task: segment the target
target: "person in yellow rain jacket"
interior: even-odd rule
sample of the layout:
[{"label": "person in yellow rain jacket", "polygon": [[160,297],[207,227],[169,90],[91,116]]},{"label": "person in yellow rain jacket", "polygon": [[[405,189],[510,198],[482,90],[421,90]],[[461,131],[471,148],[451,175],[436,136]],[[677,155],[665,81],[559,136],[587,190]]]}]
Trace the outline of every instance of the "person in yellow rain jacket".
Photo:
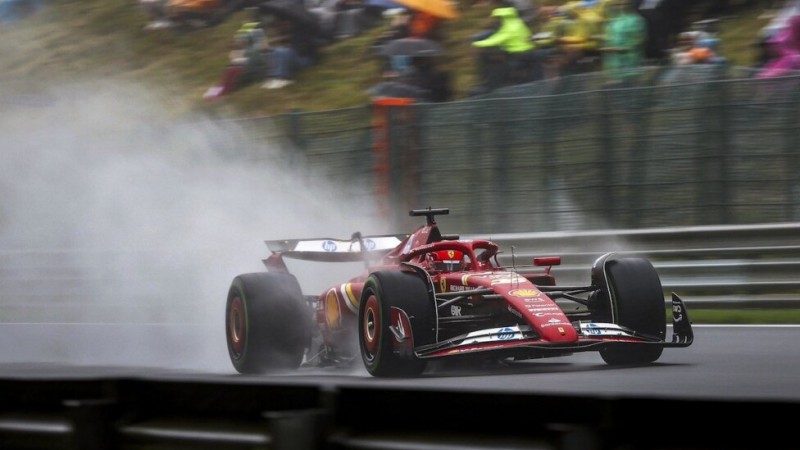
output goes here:
[{"label": "person in yellow rain jacket", "polygon": [[[602,41],[603,21],[600,11],[599,6],[592,4],[587,4],[583,1],[575,1],[567,3],[560,7],[562,17],[559,24],[556,43],[560,59],[560,73],[565,75],[599,68],[599,57],[598,50]],[[598,63],[598,67],[592,67],[592,62]]]},{"label": "person in yellow rain jacket", "polygon": [[522,80],[514,75],[519,72],[531,73],[531,69],[535,64],[533,51],[535,47],[531,39],[531,30],[519,16],[517,10],[512,6],[502,6],[492,10],[491,17],[500,22],[496,30],[487,37],[473,41],[472,45],[480,50],[478,54],[478,71],[481,81],[480,85],[472,90],[473,95],[484,93],[507,84],[519,81],[531,81],[532,75],[522,76],[529,79]]}]

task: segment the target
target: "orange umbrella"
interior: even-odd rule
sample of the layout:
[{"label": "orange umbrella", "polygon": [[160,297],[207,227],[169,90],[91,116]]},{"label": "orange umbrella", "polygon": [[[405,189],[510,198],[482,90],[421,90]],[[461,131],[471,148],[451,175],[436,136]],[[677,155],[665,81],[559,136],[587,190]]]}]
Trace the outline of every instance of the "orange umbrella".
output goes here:
[{"label": "orange umbrella", "polygon": [[397,3],[411,9],[427,13],[443,19],[453,19],[459,17],[459,14],[454,3],[450,0],[393,0]]}]

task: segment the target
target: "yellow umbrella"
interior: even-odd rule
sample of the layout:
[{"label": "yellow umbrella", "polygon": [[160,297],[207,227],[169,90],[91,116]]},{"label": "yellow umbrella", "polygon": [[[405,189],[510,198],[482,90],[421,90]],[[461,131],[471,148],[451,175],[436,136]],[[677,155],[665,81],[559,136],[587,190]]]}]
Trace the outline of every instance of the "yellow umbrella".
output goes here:
[{"label": "yellow umbrella", "polygon": [[167,15],[174,18],[181,16],[191,16],[196,15],[200,17],[206,17],[206,19],[220,11],[223,7],[222,0],[167,0],[166,7]]},{"label": "yellow umbrella", "polygon": [[459,14],[454,3],[450,0],[393,0],[397,3],[411,9],[427,13],[443,19],[453,19],[459,17]]}]

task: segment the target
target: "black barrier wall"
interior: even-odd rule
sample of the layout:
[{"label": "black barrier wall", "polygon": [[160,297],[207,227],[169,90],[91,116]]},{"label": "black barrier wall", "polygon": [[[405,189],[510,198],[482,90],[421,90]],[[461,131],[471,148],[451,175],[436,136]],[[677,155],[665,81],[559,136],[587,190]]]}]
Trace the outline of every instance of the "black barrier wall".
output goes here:
[{"label": "black barrier wall", "polygon": [[797,449],[792,423],[800,411],[800,405],[791,402],[690,400],[675,398],[629,398],[501,393],[479,393],[357,387],[327,388],[282,384],[113,379],[90,380],[0,380],[0,449],[29,449],[108,450],[121,449],[272,449],[277,450],[346,449],[396,450],[401,449],[536,449],[571,450],[630,449],[652,450],[761,449]]}]

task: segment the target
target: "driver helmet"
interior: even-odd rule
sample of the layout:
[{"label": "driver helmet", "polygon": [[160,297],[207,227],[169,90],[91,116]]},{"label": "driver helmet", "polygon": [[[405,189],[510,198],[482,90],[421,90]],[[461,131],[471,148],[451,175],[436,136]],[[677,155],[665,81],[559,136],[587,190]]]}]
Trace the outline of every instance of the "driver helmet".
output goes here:
[{"label": "driver helmet", "polygon": [[464,264],[464,256],[463,252],[456,250],[440,250],[435,252],[430,253],[428,257],[431,263],[431,267],[435,270],[440,271],[458,271],[463,270]]}]

